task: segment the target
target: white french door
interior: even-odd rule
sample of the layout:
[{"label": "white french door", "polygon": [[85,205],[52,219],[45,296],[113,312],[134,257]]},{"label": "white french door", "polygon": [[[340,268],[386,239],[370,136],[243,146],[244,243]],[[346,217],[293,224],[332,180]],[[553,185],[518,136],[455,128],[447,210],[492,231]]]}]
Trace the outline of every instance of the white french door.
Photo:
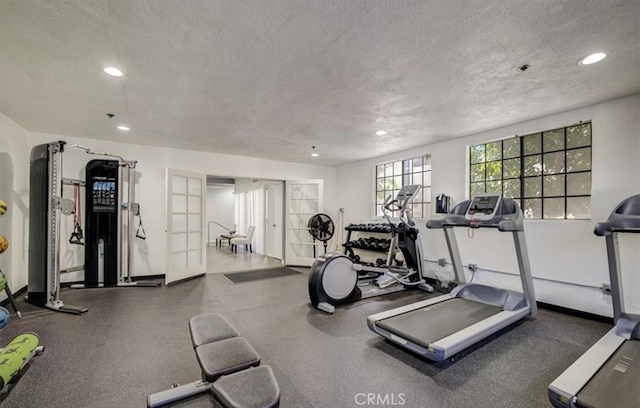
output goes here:
[{"label": "white french door", "polygon": [[321,211],[323,207],[323,180],[295,180],[293,181],[286,181],[286,218],[285,241],[285,261],[286,265],[298,266],[311,266],[315,259],[315,255],[319,254],[319,243],[314,241],[308,229],[308,222],[311,217]]},{"label": "white french door", "polygon": [[194,173],[172,169],[167,169],[166,174],[167,198],[167,270],[165,276],[165,283],[167,284],[202,275],[206,272],[206,239],[205,228],[206,222],[205,218],[206,176],[201,174]]}]

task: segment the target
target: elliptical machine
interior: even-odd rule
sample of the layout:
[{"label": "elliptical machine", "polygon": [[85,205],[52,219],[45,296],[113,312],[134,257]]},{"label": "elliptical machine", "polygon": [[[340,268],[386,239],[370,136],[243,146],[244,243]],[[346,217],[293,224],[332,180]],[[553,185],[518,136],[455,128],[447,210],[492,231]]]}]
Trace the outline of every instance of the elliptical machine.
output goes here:
[{"label": "elliptical machine", "polygon": [[[387,265],[375,267],[355,263],[348,257],[342,254],[334,253],[327,253],[316,258],[311,268],[309,275],[308,287],[311,304],[318,309],[328,313],[334,313],[336,305],[349,303],[371,297],[383,295],[400,291],[410,288],[418,288],[432,293],[433,288],[424,281],[422,270],[423,266],[422,245],[415,225],[408,210],[408,206],[420,190],[421,185],[409,185],[401,188],[394,200],[390,195],[382,205],[384,215],[391,229],[392,238],[391,243],[392,250],[396,244],[403,255],[405,266],[392,266],[390,261]],[[400,223],[396,226],[388,216],[387,211],[400,211]]]}]

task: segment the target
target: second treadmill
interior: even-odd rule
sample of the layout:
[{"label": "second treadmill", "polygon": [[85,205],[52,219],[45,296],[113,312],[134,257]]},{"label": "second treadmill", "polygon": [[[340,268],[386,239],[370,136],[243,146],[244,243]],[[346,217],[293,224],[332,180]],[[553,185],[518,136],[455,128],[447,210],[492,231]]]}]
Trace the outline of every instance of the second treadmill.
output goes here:
[{"label": "second treadmill", "polygon": [[[514,201],[500,196],[487,194],[476,196],[455,206],[442,220],[429,220],[426,228],[442,228],[444,232],[458,286],[448,294],[372,315],[368,317],[368,325],[371,330],[397,344],[431,360],[440,361],[447,359],[475,343],[529,315],[536,316],[537,309],[524,233],[522,211]],[[512,232],[523,291],[522,293],[478,284],[467,284],[453,227],[482,228],[494,228],[504,232]]]},{"label": "second treadmill", "polygon": [[596,236],[605,236],[607,252],[613,309],[614,327],[549,385],[548,395],[553,407],[560,408],[640,408],[640,314],[627,313],[625,309],[618,239],[618,235],[624,233],[640,233],[640,194],[628,198],[616,206],[606,222],[597,223],[594,232]]}]

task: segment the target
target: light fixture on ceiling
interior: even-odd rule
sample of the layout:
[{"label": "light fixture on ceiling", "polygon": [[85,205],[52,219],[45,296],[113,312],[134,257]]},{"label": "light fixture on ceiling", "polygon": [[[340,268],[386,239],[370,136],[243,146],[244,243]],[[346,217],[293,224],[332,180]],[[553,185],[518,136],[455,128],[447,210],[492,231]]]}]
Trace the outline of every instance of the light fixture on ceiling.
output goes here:
[{"label": "light fixture on ceiling", "polygon": [[116,128],[122,131],[129,131],[130,129],[129,127],[124,125],[121,125]]},{"label": "light fixture on ceiling", "polygon": [[607,55],[608,54],[602,52],[598,52],[587,56],[583,58],[578,61],[578,65],[588,65],[596,63],[602,61]]},{"label": "light fixture on ceiling", "polygon": [[387,134],[388,133],[384,130],[379,130],[374,133],[379,136],[383,136]]},{"label": "light fixture on ceiling", "polygon": [[104,67],[104,72],[112,76],[119,77],[123,76],[123,72],[119,69],[115,67],[106,67],[105,69]]},{"label": "light fixture on ceiling", "polygon": [[315,150],[316,147],[314,146],[312,146],[312,151],[311,156],[314,157],[318,157],[319,155]]}]

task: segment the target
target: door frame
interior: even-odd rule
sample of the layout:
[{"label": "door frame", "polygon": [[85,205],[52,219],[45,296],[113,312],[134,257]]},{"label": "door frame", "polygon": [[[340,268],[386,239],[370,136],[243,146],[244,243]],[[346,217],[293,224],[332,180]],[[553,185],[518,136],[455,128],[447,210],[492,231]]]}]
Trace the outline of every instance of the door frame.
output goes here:
[{"label": "door frame", "polygon": [[272,258],[282,261],[284,260],[284,251],[283,251],[285,239],[284,234],[284,221],[285,217],[284,200],[284,181],[275,181],[264,187],[265,203],[265,214],[264,218],[265,226],[264,234],[266,255]]},{"label": "door frame", "polygon": [[[207,177],[215,179],[235,180],[238,179],[249,179],[263,182],[267,182],[262,189],[263,199],[265,206],[273,207],[275,222],[280,223],[279,228],[281,228],[279,235],[276,229],[276,236],[272,237],[269,232],[272,224],[268,222],[266,213],[263,209],[262,217],[263,229],[261,233],[264,240],[264,255],[278,260],[284,265],[284,258],[285,236],[284,232],[285,208],[284,202],[285,200],[285,187],[286,181],[282,179],[271,179],[258,177],[223,175],[215,173],[208,173]],[[277,247],[274,256],[267,253],[267,243],[271,239],[278,239],[279,252]],[[281,190],[281,196],[276,199],[274,191],[277,184]],[[267,203],[265,189],[267,185],[270,191],[271,201]],[[208,202],[209,198],[207,195],[206,199]],[[208,207],[211,203],[207,203]],[[237,232],[242,233],[242,231]]]}]

